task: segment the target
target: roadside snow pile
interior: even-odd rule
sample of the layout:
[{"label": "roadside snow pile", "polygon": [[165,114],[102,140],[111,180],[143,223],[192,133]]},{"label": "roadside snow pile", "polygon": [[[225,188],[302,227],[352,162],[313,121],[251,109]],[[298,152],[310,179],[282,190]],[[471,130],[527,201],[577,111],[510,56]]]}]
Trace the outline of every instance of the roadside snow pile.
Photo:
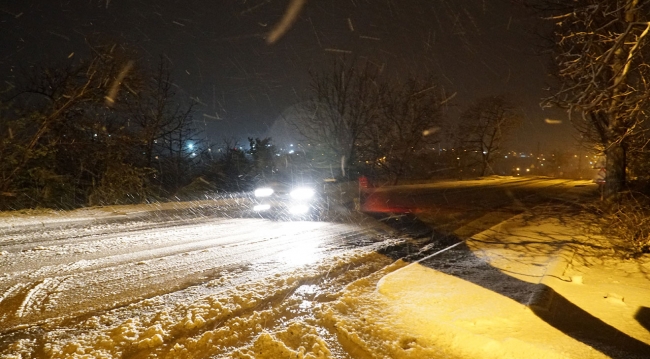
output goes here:
[{"label": "roadside snow pile", "polygon": [[333,358],[331,353],[326,343],[319,335],[314,327],[302,323],[294,322],[286,329],[276,333],[264,332],[258,336],[250,347],[236,351],[232,354],[232,358],[237,359],[266,359],[289,358],[312,359],[326,359]]},{"label": "roadside snow pile", "polygon": [[419,265],[413,265],[384,277],[378,284],[378,290],[389,309],[398,317],[397,323],[421,341],[421,345],[439,348],[464,358],[538,358],[542,359],[559,358],[607,358],[589,347],[573,339],[547,324],[524,305],[495,292],[459,278]]},{"label": "roadside snow pile", "polygon": [[[263,324],[274,320],[273,310],[254,310],[269,297],[281,297],[285,296],[300,285],[294,278],[286,279],[276,278],[270,281],[232,289],[217,296],[209,296],[197,302],[181,304],[169,311],[160,311],[153,318],[139,317],[115,323],[115,319],[109,315],[104,315],[87,320],[80,329],[80,335],[72,340],[53,340],[45,345],[44,350],[49,358],[68,358],[86,354],[98,357],[114,358],[141,352],[154,353],[161,358],[172,358],[187,357],[191,355],[205,356],[222,351],[239,343],[243,340],[249,340],[262,329]],[[146,303],[133,304],[133,312],[142,311]]]},{"label": "roadside snow pile", "polygon": [[36,226],[59,225],[77,222],[90,222],[101,218],[118,217],[148,213],[154,213],[162,211],[177,210],[195,210],[205,208],[212,208],[222,206],[231,206],[235,205],[237,200],[233,198],[223,198],[219,199],[195,201],[175,202],[164,202],[134,205],[118,205],[98,207],[92,207],[82,208],[70,211],[61,211],[46,209],[38,210],[0,211],[0,229],[7,228]]},{"label": "roadside snow pile", "polygon": [[[84,208],[71,211],[43,210],[25,210],[0,212],[0,229],[4,229],[18,227],[43,226],[50,225],[58,225],[75,222],[83,222],[92,221],[96,219],[118,215],[125,215],[115,206],[113,207],[96,207]],[[142,205],[138,206],[132,206],[131,208],[138,208],[141,210],[147,210],[152,211],[159,210],[159,207],[154,205]]]},{"label": "roadside snow pile", "polygon": [[[400,261],[368,277],[356,281],[348,286],[341,297],[322,311],[322,319],[337,332],[340,341],[348,353],[352,354],[358,357],[372,357],[400,359],[405,358],[455,358],[443,350],[427,344],[422,337],[418,337],[399,316],[402,313],[397,313],[382,296],[376,292],[376,283],[385,275],[406,265],[406,263]],[[427,320],[426,313],[418,313],[417,317]]]},{"label": "roadside snow pile", "polygon": [[[323,359],[340,358],[344,352],[336,341],[335,329],[325,324],[322,308],[339,295],[338,291],[365,273],[372,273],[390,263],[389,259],[375,252],[347,252],[347,256],[335,256],[317,265],[276,273],[272,276],[245,283],[233,283],[239,277],[226,275],[207,283],[208,287],[224,290],[193,301],[178,301],[169,306],[159,297],[142,300],[127,307],[88,318],[73,327],[59,328],[52,322],[53,327],[42,336],[42,351],[47,358],[110,358],[129,357],[178,358],[224,356],[231,358],[286,358]],[[34,344],[18,341],[0,355],[13,355],[17,358],[32,358]]]},{"label": "roadside snow pile", "polygon": [[[358,351],[369,357],[412,358],[525,358],[529,359],[570,358],[650,358],[650,339],[648,313],[650,293],[650,256],[632,261],[615,260],[607,241],[582,235],[584,228],[578,223],[569,223],[547,218],[537,222],[519,217],[469,240],[465,249],[443,253],[448,258],[408,265],[400,261],[383,271],[352,283],[338,300],[325,311],[325,318],[337,331],[349,353]],[[572,245],[567,255],[566,244]]]}]

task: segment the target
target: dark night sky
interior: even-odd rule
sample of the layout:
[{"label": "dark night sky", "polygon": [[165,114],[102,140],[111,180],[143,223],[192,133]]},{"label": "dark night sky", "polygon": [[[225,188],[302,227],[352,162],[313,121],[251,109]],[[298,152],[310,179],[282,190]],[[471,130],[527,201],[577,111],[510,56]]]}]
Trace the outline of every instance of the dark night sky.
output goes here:
[{"label": "dark night sky", "polygon": [[478,96],[507,93],[525,110],[526,120],[517,137],[517,148],[534,151],[540,142],[542,150],[551,150],[572,142],[573,129],[565,119],[562,124],[550,125],[544,122],[545,118],[564,119],[564,112],[543,110],[539,106],[540,99],[545,96],[545,58],[537,55],[539,40],[530,32],[539,20],[508,0],[308,0],[291,29],[276,44],[268,45],[263,38],[283,14],[290,0],[3,0],[0,4],[0,75],[11,83],[14,68],[44,61],[64,62],[71,53],[80,54],[88,50],[84,38],[101,35],[122,41],[137,49],[144,60],[155,63],[161,53],[171,60],[180,95],[201,100],[196,118],[206,125],[207,132],[214,141],[231,136],[265,135],[281,112],[298,101],[306,86],[310,69],[318,69],[342,50],[381,65],[392,74],[433,73],[449,92],[458,92],[455,101],[460,107]]}]

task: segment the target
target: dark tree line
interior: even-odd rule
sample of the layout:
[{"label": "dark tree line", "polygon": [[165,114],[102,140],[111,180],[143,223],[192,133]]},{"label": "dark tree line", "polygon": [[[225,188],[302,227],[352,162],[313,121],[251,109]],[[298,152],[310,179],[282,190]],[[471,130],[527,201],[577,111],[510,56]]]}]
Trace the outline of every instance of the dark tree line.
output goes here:
[{"label": "dark tree line", "polygon": [[[425,179],[442,176],[456,176],[468,167],[481,167],[476,175],[490,174],[490,170],[508,138],[515,130],[521,118],[515,107],[502,96],[487,97],[471,104],[461,117],[459,126],[452,130],[445,111],[453,97],[430,76],[414,75],[402,77],[388,77],[372,64],[339,59],[321,72],[312,73],[309,96],[301,113],[293,122],[302,139],[302,147],[308,149],[308,155],[316,166],[334,169],[339,178],[354,178],[361,174],[369,175],[385,183],[396,184],[405,179]],[[439,152],[442,145],[472,152],[473,156],[460,168],[457,156]]]},{"label": "dark tree line", "polygon": [[[268,170],[269,154],[263,151],[245,152],[232,141],[226,141],[220,146],[208,143],[193,121],[194,104],[180,98],[175,91],[167,63],[161,59],[156,69],[147,68],[133,60],[136,56],[119,46],[95,46],[87,58],[57,65],[29,67],[12,87],[2,92],[0,109],[0,210],[39,207],[70,208],[91,205],[123,204],[192,196],[192,188],[203,194],[223,190],[243,190],[253,182],[254,172]],[[274,147],[266,147],[270,139],[250,139],[268,152]]]},{"label": "dark tree line", "polygon": [[[156,68],[146,68],[133,59],[137,57],[120,46],[94,47],[88,58],[55,66],[35,66],[28,68],[15,86],[2,93],[0,125],[0,209],[44,207],[72,208],[80,206],[118,204],[170,199],[189,199],[220,191],[235,192],[248,190],[261,178],[296,169],[350,180],[364,174],[386,183],[396,184],[405,179],[424,179],[442,175],[455,175],[456,155],[440,153],[441,140],[451,144],[452,139],[443,137],[444,113],[452,97],[430,77],[408,76],[404,78],[388,77],[372,65],[341,61],[320,73],[313,73],[309,97],[295,125],[304,138],[294,154],[280,154],[270,138],[249,138],[245,148],[233,138],[218,145],[207,141],[194,122],[194,103],[179,98],[171,78],[171,70],[162,57]],[[486,174],[517,119],[510,104],[500,96],[478,101],[464,113],[454,145],[477,152],[482,174]]]},{"label": "dark tree line", "polygon": [[506,141],[521,123],[523,116],[511,102],[507,100],[505,96],[492,96],[479,99],[467,107],[461,115],[459,124],[456,133],[456,140],[455,147],[465,158],[468,169],[478,168],[477,174],[481,176],[495,174],[493,167],[494,163],[506,150]]},{"label": "dark tree line", "polygon": [[[3,161],[0,165],[0,189],[4,206],[9,202],[16,202],[20,206],[59,201],[70,203],[85,202],[92,196],[108,190],[106,176],[116,171],[132,172],[142,170],[137,168],[117,168],[136,160],[133,151],[127,151],[138,143],[128,123],[128,116],[119,115],[126,112],[126,99],[133,96],[142,89],[142,82],[131,71],[125,70],[132,65],[127,54],[119,47],[97,47],[89,58],[56,66],[33,66],[25,70],[23,78],[6,94],[0,130],[3,140],[0,149]],[[132,93],[125,91],[114,92],[115,98],[110,98],[110,91],[119,76]],[[127,184],[131,187],[139,187],[143,185],[142,181],[132,181]]]},{"label": "dark tree line", "polygon": [[[421,162],[423,156],[438,140],[434,134],[442,124],[443,106],[449,95],[430,78],[411,76],[404,79],[387,77],[371,63],[362,64],[341,58],[324,71],[312,73],[309,94],[301,113],[293,123],[302,138],[302,146],[309,149],[307,156],[323,167],[329,167],[337,178],[355,178],[360,174],[369,174],[396,185],[403,178],[410,177],[424,169]],[[420,173],[420,177],[427,175]]]}]

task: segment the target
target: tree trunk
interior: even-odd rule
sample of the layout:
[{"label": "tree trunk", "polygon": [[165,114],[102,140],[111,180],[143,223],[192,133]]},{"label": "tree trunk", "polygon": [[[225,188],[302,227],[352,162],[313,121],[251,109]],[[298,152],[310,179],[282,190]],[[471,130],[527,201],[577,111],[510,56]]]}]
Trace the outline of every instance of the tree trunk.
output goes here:
[{"label": "tree trunk", "polygon": [[611,200],[616,200],[617,196],[624,188],[626,181],[626,151],[624,145],[618,142],[609,145],[605,152],[606,156],[606,180],[604,188],[604,198]]},{"label": "tree trunk", "polygon": [[485,176],[487,171],[488,165],[487,159],[483,155],[483,159],[481,167],[481,177],[483,177]]}]

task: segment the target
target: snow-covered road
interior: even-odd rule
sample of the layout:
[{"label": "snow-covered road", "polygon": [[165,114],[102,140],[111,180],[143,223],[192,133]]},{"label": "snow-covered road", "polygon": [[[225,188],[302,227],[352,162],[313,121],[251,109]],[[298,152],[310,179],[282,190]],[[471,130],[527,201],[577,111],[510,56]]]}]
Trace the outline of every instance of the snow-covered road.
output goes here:
[{"label": "snow-covered road", "polygon": [[[380,342],[359,339],[362,332],[380,341],[390,338],[392,325],[379,310],[371,319],[360,311],[354,288],[373,294],[380,278],[406,263],[395,259],[433,251],[445,243],[429,235],[406,237],[384,225],[392,220],[375,221],[360,213],[348,212],[343,222],[279,221],[236,217],[239,198],[229,200],[87,209],[60,213],[11,213],[0,218],[0,358],[291,358],[365,358]],[[384,202],[410,206],[432,228],[446,225],[467,237],[521,212],[522,205],[536,204],[583,187],[585,183],[560,180],[491,179],[430,185],[407,186],[377,192]],[[392,341],[389,346],[406,350],[411,346]],[[411,217],[393,216],[397,222]]]},{"label": "snow-covered road", "polygon": [[[302,282],[311,282],[308,287],[300,290],[314,296],[316,292],[326,295],[315,279],[329,277],[328,282],[332,282],[342,265],[348,269],[367,267],[361,271],[374,271],[391,262],[374,252],[394,242],[375,226],[335,223],[300,221],[287,222],[250,218],[233,218],[209,216],[192,216],[187,214],[170,218],[158,215],[138,216],[114,216],[93,220],[88,218],[63,221],[49,220],[45,217],[28,225],[20,225],[21,221],[0,225],[0,312],[0,353],[31,353],[27,357],[54,356],[55,351],[36,353],[47,347],[57,331],[72,332],[90,318],[100,315],[112,318],[142,318],[163,312],[176,311],[179,305],[187,307],[207,297],[251,286],[246,292],[250,293],[256,285],[266,286],[271,279],[291,280],[292,285],[264,289],[256,303],[270,305],[277,299],[278,289],[285,297],[297,290]],[[49,328],[47,334],[42,335],[43,327]]]}]

